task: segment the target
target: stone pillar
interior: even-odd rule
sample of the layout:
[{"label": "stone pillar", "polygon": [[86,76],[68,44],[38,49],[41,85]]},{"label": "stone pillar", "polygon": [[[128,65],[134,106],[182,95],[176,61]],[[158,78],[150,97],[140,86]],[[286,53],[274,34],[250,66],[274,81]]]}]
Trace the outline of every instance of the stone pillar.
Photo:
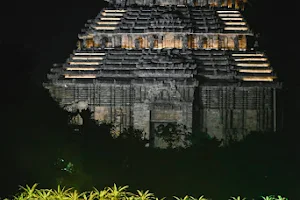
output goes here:
[{"label": "stone pillar", "polygon": [[154,48],[154,36],[150,35],[149,34],[148,39],[149,48],[152,48],[150,49]]},{"label": "stone pillar", "polygon": [[133,48],[133,43],[134,39],[132,35],[128,35],[128,48]]},{"label": "stone pillar", "polygon": [[77,40],[77,50],[81,50],[82,46],[80,39],[78,42]]},{"label": "stone pillar", "polygon": [[221,36],[219,34],[217,40],[218,38],[218,45],[219,49],[224,49],[224,45],[223,38],[225,36]]},{"label": "stone pillar", "polygon": [[227,39],[227,49],[232,50],[235,48],[234,37],[230,36],[228,36]]},{"label": "stone pillar", "polygon": [[234,0],[227,0],[228,4],[227,2],[228,6],[227,4],[228,8],[232,8],[232,3],[233,5],[232,1]]},{"label": "stone pillar", "polygon": [[239,9],[240,7],[240,0],[235,0],[235,9]]},{"label": "stone pillar", "polygon": [[136,49],[140,49],[141,47],[141,46],[140,42],[139,37],[135,37],[133,38],[134,44],[134,48]]},{"label": "stone pillar", "polygon": [[112,47],[115,48],[115,36],[111,35],[110,37],[112,42]]},{"label": "stone pillar", "polygon": [[246,35],[243,35],[239,36],[239,49],[242,50],[246,50],[247,48],[247,40]]},{"label": "stone pillar", "polygon": [[121,39],[121,48],[126,48],[126,35],[122,34]]},{"label": "stone pillar", "polygon": [[239,43],[238,36],[235,36],[234,39],[234,50],[239,50]]},{"label": "stone pillar", "polygon": [[179,35],[178,37],[179,45],[178,45],[182,50],[183,46],[183,35]]},{"label": "stone pillar", "polygon": [[213,40],[213,46],[212,44],[213,49],[219,49],[219,45],[218,36],[212,36]]},{"label": "stone pillar", "polygon": [[183,49],[187,49],[188,47],[188,40],[187,35],[183,35],[182,40],[182,47]]},{"label": "stone pillar", "polygon": [[138,129],[143,131],[144,133],[145,131],[145,138],[148,139],[149,139],[150,135],[150,111],[149,104],[147,103],[134,103],[133,108],[133,125],[135,129]]},{"label": "stone pillar", "polygon": [[164,36],[160,35],[158,37],[158,48],[162,48],[163,46],[163,37]]},{"label": "stone pillar", "polygon": [[198,38],[198,47],[199,49],[203,49],[203,43],[202,39],[203,41],[203,36],[199,35]]}]

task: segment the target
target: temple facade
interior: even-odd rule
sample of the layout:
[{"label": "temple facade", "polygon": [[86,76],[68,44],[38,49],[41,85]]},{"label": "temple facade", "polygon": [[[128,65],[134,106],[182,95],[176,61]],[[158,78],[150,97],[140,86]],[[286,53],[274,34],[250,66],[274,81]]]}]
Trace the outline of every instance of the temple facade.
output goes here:
[{"label": "temple facade", "polygon": [[242,0],[179,0],[175,1],[159,0],[108,0],[110,6],[101,10],[96,18],[87,22],[86,26],[78,36],[77,48],[63,64],[54,65],[48,76],[48,82],[44,84],[54,99],[65,109],[71,112],[88,108],[93,112],[93,118],[100,122],[112,122],[115,126],[115,133],[120,134],[124,128],[131,126],[144,131],[146,138],[154,138],[153,146],[164,147],[163,142],[155,138],[155,129],[158,125],[173,122],[184,125],[190,130],[199,130],[224,141],[232,139],[239,140],[252,131],[277,131],[277,92],[281,87],[265,53],[253,47],[254,36],[242,14],[246,2]]}]

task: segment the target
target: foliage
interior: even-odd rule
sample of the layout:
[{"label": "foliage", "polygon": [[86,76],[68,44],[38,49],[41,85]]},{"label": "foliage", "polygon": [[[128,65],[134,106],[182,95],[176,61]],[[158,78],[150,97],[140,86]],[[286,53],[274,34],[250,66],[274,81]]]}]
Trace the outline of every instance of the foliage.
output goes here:
[{"label": "foliage", "polygon": [[[119,187],[115,184],[111,187],[107,187],[100,191],[95,188],[93,191],[89,191],[80,193],[72,188],[65,189],[65,187],[61,188],[59,184],[56,190],[46,189],[38,189],[36,188],[38,184],[34,184],[32,187],[28,186],[24,187],[20,186],[22,192],[15,196],[10,200],[53,200],[163,200],[166,198],[158,199],[154,194],[149,192],[149,190],[144,191],[142,190],[137,190],[137,194],[132,193],[127,191],[128,186],[119,186]],[[186,196],[182,198],[175,196],[173,196],[175,200],[209,200],[202,195],[198,198],[186,195]],[[289,200],[286,198],[278,195],[277,198],[273,195],[271,196],[261,197],[265,200]],[[230,200],[245,200],[247,199],[239,196],[237,197],[231,197]],[[6,198],[5,200],[9,200],[11,199]]]},{"label": "foliage", "polygon": [[263,197],[262,195],[262,199],[265,200],[288,200],[288,199],[279,195],[278,195],[276,199],[275,195],[271,195],[269,196]]},{"label": "foliage", "polygon": [[155,135],[160,138],[161,138],[167,143],[168,147],[169,148],[173,148],[186,147],[190,145],[188,142],[188,138],[191,134],[185,125],[180,124],[176,123],[167,123],[166,125],[162,124],[158,125],[155,130]]},{"label": "foliage", "polygon": [[138,190],[137,191],[136,200],[149,200],[154,198],[155,197],[154,194],[149,192],[149,190],[145,191],[146,192]]},{"label": "foliage", "polygon": [[210,136],[209,134],[202,132],[198,130],[194,130],[189,136],[187,139],[189,140],[192,145],[190,146],[193,148],[200,148],[215,149],[221,146],[221,145],[223,141],[221,140],[219,140],[215,137]]},{"label": "foliage", "polygon": [[239,196],[237,197],[231,197],[230,200],[246,200],[246,198],[242,198]]},{"label": "foliage", "polygon": [[145,146],[149,141],[146,137],[145,139],[145,134],[143,131],[133,128],[135,127],[130,126],[130,127],[124,129],[118,138],[122,142],[128,145],[128,146],[141,147],[145,147]]}]

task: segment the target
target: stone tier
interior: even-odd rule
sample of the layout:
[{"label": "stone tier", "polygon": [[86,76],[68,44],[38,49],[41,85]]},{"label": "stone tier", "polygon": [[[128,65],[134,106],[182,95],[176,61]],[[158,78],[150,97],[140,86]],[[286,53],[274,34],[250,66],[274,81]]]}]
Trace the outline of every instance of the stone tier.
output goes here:
[{"label": "stone tier", "polygon": [[113,6],[119,7],[134,6],[154,6],[158,5],[165,6],[170,6],[174,5],[183,6],[200,6],[215,7],[232,8],[241,9],[243,10],[247,1],[248,0],[126,0],[128,1],[120,0],[104,0],[106,1]]},{"label": "stone tier", "polygon": [[276,75],[264,53],[251,51],[229,51],[213,50],[209,51],[205,50],[160,49],[153,50],[147,49],[134,50],[123,49],[87,49],[83,50],[77,50],[73,52],[64,64],[60,67],[53,68],[48,76],[52,80],[74,80],[78,81],[95,80],[104,80],[149,79],[165,79],[167,80],[196,78],[204,82],[218,80],[233,82],[276,82]]},{"label": "stone tier", "polygon": [[144,7],[134,8],[130,7],[122,9],[104,8],[94,20],[89,20],[79,37],[82,38],[88,38],[96,35],[100,33],[143,33],[166,32],[172,32],[203,33],[212,33],[251,34],[246,22],[239,10],[226,10],[218,8],[186,7],[175,6],[167,7],[157,6],[152,8]]}]

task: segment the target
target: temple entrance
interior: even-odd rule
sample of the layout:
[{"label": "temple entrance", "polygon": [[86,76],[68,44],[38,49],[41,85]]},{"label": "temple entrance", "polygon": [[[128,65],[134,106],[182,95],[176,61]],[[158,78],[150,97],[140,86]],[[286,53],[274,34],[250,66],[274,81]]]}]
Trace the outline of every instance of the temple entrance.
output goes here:
[{"label": "temple entrance", "polygon": [[163,139],[158,137],[156,132],[158,127],[162,125],[165,126],[171,123],[178,123],[182,117],[182,111],[175,108],[172,104],[166,102],[170,101],[166,92],[162,92],[156,100],[157,101],[165,100],[165,102],[163,103],[155,103],[151,106],[150,115],[150,131],[149,129],[150,135],[150,141],[151,141],[150,145],[155,146],[153,147],[167,148],[167,144]]},{"label": "temple entrance", "polygon": [[[174,133],[176,133],[173,128],[172,130],[168,129],[169,125],[171,127],[176,127],[176,121],[162,121],[160,122],[151,122],[150,125],[150,144],[152,147],[167,148],[169,147],[168,140],[166,141],[162,138],[159,135],[160,132],[161,134],[162,126],[165,133],[163,134],[170,134],[170,136],[164,136],[166,137],[170,137],[174,136]],[[168,133],[169,132],[171,133]]]}]

